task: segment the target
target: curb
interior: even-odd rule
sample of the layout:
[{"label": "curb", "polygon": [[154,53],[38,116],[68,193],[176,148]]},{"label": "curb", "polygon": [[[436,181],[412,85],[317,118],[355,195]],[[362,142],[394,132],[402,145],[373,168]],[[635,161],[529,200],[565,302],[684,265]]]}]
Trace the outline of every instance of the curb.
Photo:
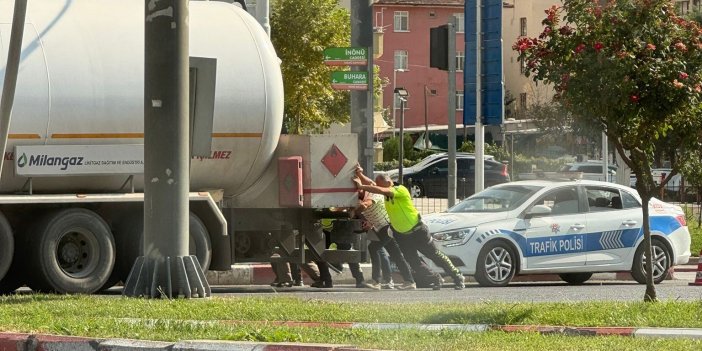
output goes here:
[{"label": "curb", "polygon": [[40,334],[4,333],[0,333],[0,351],[128,351],[132,350],[143,351],[365,351],[352,345],[285,343],[270,343],[235,341],[202,340],[171,342],[166,342],[124,339],[98,339]]},{"label": "curb", "polygon": [[[275,280],[275,276],[269,264],[235,264],[230,271],[210,271],[206,272],[206,277],[210,285],[267,285]],[[536,282],[561,281],[560,277],[556,274],[530,274],[526,275],[519,275],[513,278],[512,282]],[[633,281],[634,279],[629,272],[610,272],[606,273],[594,273],[591,280],[621,281]],[[667,280],[677,280],[676,273],[692,273],[697,272],[697,258],[693,257],[687,265],[676,266],[671,268]],[[352,276],[347,266],[339,275],[332,272],[332,277],[335,284],[355,284],[355,280]],[[371,264],[367,263],[361,264],[362,271],[366,271],[366,278],[370,279]],[[304,280],[307,285],[313,282],[307,275],[303,274]],[[475,279],[471,276],[466,276],[466,282],[475,282]],[[398,275],[397,280],[402,281]]]}]

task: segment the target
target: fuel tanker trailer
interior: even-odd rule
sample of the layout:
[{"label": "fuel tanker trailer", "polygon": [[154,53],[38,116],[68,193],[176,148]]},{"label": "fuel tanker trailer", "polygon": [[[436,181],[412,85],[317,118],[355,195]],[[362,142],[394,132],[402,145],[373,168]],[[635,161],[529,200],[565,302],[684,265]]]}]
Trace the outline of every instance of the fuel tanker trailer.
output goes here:
[{"label": "fuel tanker trailer", "polygon": [[[8,293],[25,284],[34,290],[64,293],[92,293],[126,279],[132,265],[141,252],[143,234],[144,2],[140,0],[44,0],[29,3],[14,107],[0,183],[0,293]],[[326,252],[317,222],[320,217],[335,214],[344,217],[345,212],[329,210],[355,206],[357,198],[350,178],[358,155],[356,135],[281,135],[283,112],[283,87],[279,60],[271,42],[255,18],[236,5],[213,1],[190,1],[190,152],[190,250],[207,270],[228,270],[237,261],[268,261],[275,246],[278,260],[299,262],[310,259],[358,260],[360,252]],[[0,0],[0,84],[4,78],[14,1]]]}]

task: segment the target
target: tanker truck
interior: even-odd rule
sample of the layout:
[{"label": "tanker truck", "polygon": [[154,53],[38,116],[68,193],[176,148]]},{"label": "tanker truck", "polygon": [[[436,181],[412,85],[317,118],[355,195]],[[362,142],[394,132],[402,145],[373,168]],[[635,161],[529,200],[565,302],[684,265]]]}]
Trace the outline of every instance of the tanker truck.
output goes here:
[{"label": "tanker truck", "polygon": [[[8,293],[25,284],[34,290],[64,293],[92,293],[125,280],[134,261],[141,252],[143,229],[144,8],[143,0],[44,0],[29,3],[14,107],[0,183],[0,293]],[[358,200],[351,178],[358,155],[356,135],[280,135],[283,118],[283,83],[278,58],[267,35],[253,17],[239,7],[225,2],[191,1],[190,6],[190,192],[190,253],[196,255],[204,269],[227,270],[236,262],[269,261],[274,246],[280,254],[277,260],[302,262],[311,259],[358,261],[361,255],[358,251],[327,251],[317,220],[332,215],[346,217],[345,212],[334,209],[354,207]],[[13,4],[12,0],[0,0],[0,83],[4,80]]]}]

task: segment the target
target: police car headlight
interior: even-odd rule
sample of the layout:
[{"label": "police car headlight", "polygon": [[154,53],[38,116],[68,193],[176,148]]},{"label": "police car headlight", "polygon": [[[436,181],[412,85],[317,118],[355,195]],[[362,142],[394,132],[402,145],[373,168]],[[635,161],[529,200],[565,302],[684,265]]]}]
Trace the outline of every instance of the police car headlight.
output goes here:
[{"label": "police car headlight", "polygon": [[465,245],[472,237],[476,231],[476,227],[470,227],[456,230],[441,232],[436,233],[432,234],[433,239],[442,244],[446,247],[451,247]]}]

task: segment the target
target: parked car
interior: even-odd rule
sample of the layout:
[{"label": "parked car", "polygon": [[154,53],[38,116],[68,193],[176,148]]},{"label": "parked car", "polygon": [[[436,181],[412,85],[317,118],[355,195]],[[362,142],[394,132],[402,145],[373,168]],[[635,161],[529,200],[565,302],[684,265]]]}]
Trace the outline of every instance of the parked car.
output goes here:
[{"label": "parked car", "polygon": [[[415,165],[403,169],[403,184],[407,186],[413,197],[423,197],[444,198],[448,197],[448,153],[438,153],[427,157]],[[464,198],[474,193],[475,155],[471,153],[457,153],[456,159],[457,163],[457,194],[458,198]],[[485,187],[510,181],[507,165],[495,160],[493,156],[485,155],[484,160]],[[396,170],[387,172],[396,183],[399,177]]]},{"label": "parked car", "polygon": [[[577,284],[585,282],[596,272],[630,271],[636,282],[645,283],[641,199],[634,189],[617,184],[586,180],[564,181],[534,180],[497,185],[474,195],[452,207],[447,212],[427,215],[423,218],[439,247],[465,275],[473,275],[481,286],[503,286],[508,284],[516,274],[557,273],[566,283]],[[690,236],[683,211],[679,206],[652,199],[650,203],[650,225],[654,261],[653,270],[654,283],[664,281],[671,266],[686,263],[690,256]]]},{"label": "parked car", "polygon": [[608,174],[607,179],[603,179],[603,165],[601,161],[585,161],[587,162],[570,163],[563,166],[560,170],[562,172],[582,172],[582,179],[602,181],[612,182],[616,182],[616,177],[617,165],[608,165]]}]

